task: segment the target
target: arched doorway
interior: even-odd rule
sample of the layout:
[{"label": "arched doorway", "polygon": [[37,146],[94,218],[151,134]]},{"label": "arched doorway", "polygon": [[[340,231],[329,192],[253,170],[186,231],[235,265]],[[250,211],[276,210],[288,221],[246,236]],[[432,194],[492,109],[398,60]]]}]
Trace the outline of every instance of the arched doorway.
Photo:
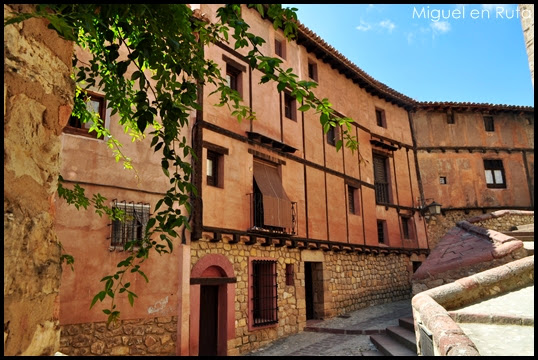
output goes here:
[{"label": "arched doorway", "polygon": [[235,337],[234,305],[235,293],[235,278],[232,264],[225,256],[218,254],[209,254],[200,259],[194,266],[191,272],[190,311],[190,355],[217,356],[227,355],[227,341]]}]

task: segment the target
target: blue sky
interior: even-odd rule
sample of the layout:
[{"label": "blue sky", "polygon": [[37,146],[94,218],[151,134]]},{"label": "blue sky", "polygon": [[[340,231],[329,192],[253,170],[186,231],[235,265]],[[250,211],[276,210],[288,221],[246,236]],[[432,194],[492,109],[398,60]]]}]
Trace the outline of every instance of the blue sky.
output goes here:
[{"label": "blue sky", "polygon": [[399,92],[419,101],[449,101],[534,106],[534,94],[520,18],[529,14],[517,12],[517,5],[510,4],[486,5],[455,5],[427,4],[423,5],[343,4],[286,4],[285,6],[296,7],[299,21],[310,29],[372,77]]}]

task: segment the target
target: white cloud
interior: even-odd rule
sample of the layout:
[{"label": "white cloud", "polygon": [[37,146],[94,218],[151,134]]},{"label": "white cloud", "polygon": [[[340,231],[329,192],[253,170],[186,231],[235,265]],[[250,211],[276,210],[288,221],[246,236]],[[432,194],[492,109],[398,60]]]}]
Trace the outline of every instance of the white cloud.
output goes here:
[{"label": "white cloud", "polygon": [[434,32],[443,33],[449,32],[451,28],[450,23],[449,23],[446,21],[439,21],[437,22],[432,22],[430,25],[434,31]]},{"label": "white cloud", "polygon": [[363,31],[367,31],[371,29],[371,25],[368,24],[361,19],[360,21],[360,25],[355,28],[358,30]]},{"label": "white cloud", "polygon": [[384,20],[379,23],[379,25],[383,28],[385,28],[389,30],[389,32],[393,32],[391,31],[397,26],[394,23],[389,20]]}]

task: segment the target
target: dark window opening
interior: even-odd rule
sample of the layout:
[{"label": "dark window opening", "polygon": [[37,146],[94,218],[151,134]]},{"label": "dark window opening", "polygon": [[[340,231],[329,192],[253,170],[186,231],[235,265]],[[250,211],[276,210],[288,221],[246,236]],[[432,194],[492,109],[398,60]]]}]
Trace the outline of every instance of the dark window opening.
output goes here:
[{"label": "dark window opening", "polygon": [[285,45],[284,41],[277,39],[275,39],[275,54],[284,59],[285,59],[286,55],[285,49]]},{"label": "dark window opening", "polygon": [[387,239],[386,240],[385,223],[387,223],[383,220],[378,220],[377,223],[377,228],[378,242],[381,244],[385,244]]},{"label": "dark window opening", "polygon": [[421,265],[421,262],[413,261],[412,263],[413,269],[413,273],[415,273]]},{"label": "dark window opening", "polygon": [[111,240],[111,246],[119,250],[124,250],[127,243],[141,241],[145,235],[146,227],[150,214],[150,209],[149,204],[139,203],[136,204],[132,202],[127,203],[126,201],[119,202],[114,199],[113,208],[121,210],[122,214],[121,219],[112,221]]},{"label": "dark window opening", "polygon": [[340,139],[340,130],[338,126],[335,127],[331,126],[330,126],[326,136],[327,136],[327,143],[333,146],[336,146],[336,144]]},{"label": "dark window opening", "polygon": [[488,188],[506,188],[505,175],[502,160],[484,160],[484,164],[486,183]]},{"label": "dark window opening", "polygon": [[375,111],[376,115],[376,123],[378,126],[386,128],[387,126],[386,124],[385,111],[380,109],[376,109]]},{"label": "dark window opening", "polygon": [[242,71],[236,68],[232,65],[227,63],[226,66],[226,78],[227,84],[231,89],[237,91],[242,97],[242,90],[241,77]]},{"label": "dark window opening", "polygon": [[285,270],[286,278],[286,285],[289,286],[293,286],[294,284],[294,265],[292,264],[286,264]]},{"label": "dark window opening", "polygon": [[348,190],[348,202],[349,212],[352,214],[359,214],[358,197],[358,189],[350,185],[347,186]]},{"label": "dark window opening", "polygon": [[402,228],[403,238],[406,239],[410,239],[409,226],[409,220],[406,218],[402,218]]},{"label": "dark window opening", "polygon": [[278,323],[277,288],[277,283],[276,260],[252,260],[252,301],[253,323],[253,327],[269,325]]},{"label": "dark window opening", "polygon": [[311,61],[309,61],[308,64],[308,74],[309,78],[317,82],[318,81],[318,77],[317,64]]},{"label": "dark window opening", "polygon": [[483,117],[484,121],[485,131],[490,132],[494,132],[494,120],[492,116],[485,116]]},{"label": "dark window opening", "polygon": [[390,203],[389,186],[389,178],[387,168],[387,163],[388,159],[386,157],[379,155],[375,154],[373,155],[374,175],[374,182],[376,198],[376,203]]},{"label": "dark window opening", "polygon": [[206,169],[207,175],[207,184],[211,186],[222,187],[222,176],[220,176],[220,170],[219,172],[220,163],[222,160],[222,155],[216,152],[207,149],[207,161],[206,165],[207,165]]},{"label": "dark window opening", "polygon": [[439,179],[440,184],[447,184],[447,178],[445,176],[441,176]]},{"label": "dark window opening", "polygon": [[292,120],[296,121],[297,118],[296,113],[296,100],[289,94],[285,92],[284,95],[284,112],[286,117]]},{"label": "dark window opening", "polygon": [[447,113],[447,124],[455,124],[454,114],[452,113]]},{"label": "dark window opening", "polygon": [[[92,92],[79,93],[79,97],[83,97],[86,104],[86,108],[92,113],[97,113],[102,121],[104,122],[106,113],[106,103],[104,95],[97,94]],[[81,135],[94,138],[98,138],[98,135],[96,131],[88,132],[88,130],[92,127],[93,123],[91,120],[84,123],[80,118],[74,115],[71,115],[68,122],[63,131],[67,133]]]}]

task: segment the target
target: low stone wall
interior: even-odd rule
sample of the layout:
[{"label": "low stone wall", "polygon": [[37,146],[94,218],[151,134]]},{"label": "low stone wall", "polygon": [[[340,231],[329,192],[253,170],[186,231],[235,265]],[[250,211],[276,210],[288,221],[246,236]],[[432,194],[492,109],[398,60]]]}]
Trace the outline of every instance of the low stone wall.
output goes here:
[{"label": "low stone wall", "polygon": [[430,250],[434,249],[445,234],[460,221],[466,220],[476,225],[501,232],[505,231],[509,231],[511,227],[525,224],[534,223],[534,211],[506,210],[500,210],[485,214],[480,210],[473,210],[466,212],[462,210],[446,210],[444,215],[432,216],[427,223],[427,231]]},{"label": "low stone wall", "polygon": [[[260,348],[281,337],[297,333],[303,330],[306,324],[305,275],[304,260],[304,253],[298,249],[284,247],[248,245],[242,243],[228,244],[226,238],[220,242],[212,243],[204,239],[191,243],[191,256],[192,266],[207,254],[223,254],[233,265],[236,278],[235,328],[236,339],[228,341],[228,355],[238,355]],[[324,318],[329,318],[343,313],[378,304],[411,298],[410,274],[412,267],[409,256],[401,254],[377,255],[316,250],[323,263]],[[265,257],[277,259],[278,307],[279,326],[249,331],[247,322],[248,316],[248,265],[249,257]],[[294,285],[290,286],[285,283],[285,264],[294,264]]]},{"label": "low stone wall", "polygon": [[507,210],[502,210],[473,217],[466,220],[471,224],[500,232],[510,231],[515,226],[530,224],[534,223],[534,211]]},{"label": "low stone wall", "polygon": [[[523,287],[534,282],[534,255],[471,276],[459,279],[452,283],[434,288],[414,296],[412,300],[413,315],[417,340],[420,339],[419,324],[425,327],[433,335],[433,348],[435,355],[446,356],[473,356],[480,355],[475,345],[453,319],[448,311],[460,307]],[[423,355],[421,344],[417,341],[418,349],[418,355]]]},{"label": "low stone wall", "polygon": [[61,326],[60,352],[72,356],[84,356],[88,355],[105,356],[132,355],[175,355],[176,349],[177,325],[177,317],[163,317],[129,320],[121,320],[107,326],[106,322],[83,324],[76,324]]}]

